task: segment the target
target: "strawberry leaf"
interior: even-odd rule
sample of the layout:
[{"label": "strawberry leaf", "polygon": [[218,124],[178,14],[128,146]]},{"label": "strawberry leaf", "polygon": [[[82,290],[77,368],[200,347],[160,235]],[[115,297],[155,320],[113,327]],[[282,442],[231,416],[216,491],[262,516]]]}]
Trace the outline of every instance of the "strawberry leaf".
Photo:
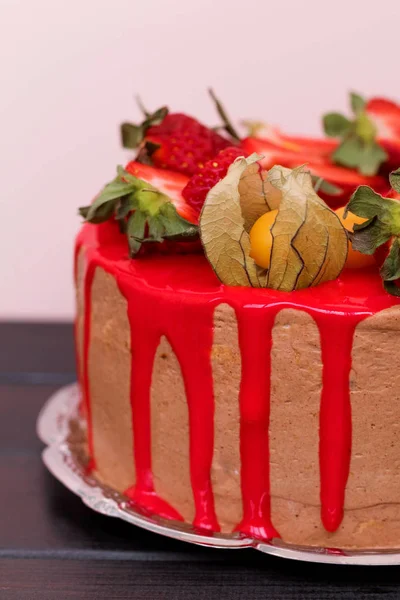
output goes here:
[{"label": "strawberry leaf", "polygon": [[366,103],[365,99],[361,96],[351,91],[350,96],[350,100],[351,108],[354,114],[357,115],[362,112],[364,111]]},{"label": "strawberry leaf", "polygon": [[386,281],[392,281],[396,280],[400,278],[400,245],[399,238],[394,238],[388,255],[380,270],[382,278]]},{"label": "strawberry leaf", "polygon": [[320,191],[328,195],[335,196],[341,195],[344,192],[341,188],[331,183],[320,177],[314,175],[312,178],[314,190],[317,194]]},{"label": "strawberry leaf", "polygon": [[391,232],[389,227],[379,221],[378,217],[373,217],[373,218],[360,225],[355,224],[353,233],[349,233],[350,238],[354,249],[364,254],[373,255],[377,248],[388,241],[391,237]]},{"label": "strawberry leaf", "polygon": [[387,154],[379,144],[375,141],[369,142],[364,142],[360,136],[353,133],[345,137],[341,144],[333,153],[332,158],[336,163],[349,168],[358,168],[359,172],[364,175],[369,176],[375,175],[379,169],[380,165],[387,160]]},{"label": "strawberry leaf", "polygon": [[339,113],[329,113],[323,116],[323,124],[324,130],[327,136],[332,137],[341,137],[349,132],[351,125],[351,121],[343,115]]},{"label": "strawberry leaf", "polygon": [[164,204],[160,209],[160,218],[164,229],[162,235],[163,239],[178,240],[187,240],[188,238],[197,237],[198,233],[198,227],[190,223],[178,214],[173,204],[169,202]]},{"label": "strawberry leaf", "polygon": [[368,186],[363,185],[357,188],[346,207],[344,215],[346,217],[347,213],[351,212],[363,218],[371,219],[377,217],[382,223],[392,226],[394,235],[400,235],[400,202],[392,199],[383,197]]},{"label": "strawberry leaf", "polygon": [[[373,255],[376,249],[392,239],[390,251],[380,270],[380,274],[383,280],[384,288],[392,295],[400,296],[400,289],[393,281],[400,279],[400,202],[380,195],[367,186],[360,186],[353,194],[344,212],[344,218],[349,212],[368,220],[364,223],[354,225],[354,232],[349,234],[354,249],[365,254]],[[398,185],[399,169],[390,175],[391,185]]]},{"label": "strawberry leaf", "polygon": [[332,155],[332,160],[336,163],[348,168],[357,169],[361,174],[369,176],[375,175],[383,163],[387,161],[388,157],[387,153],[378,143],[376,139],[377,135],[377,130],[375,125],[368,115],[365,110],[365,100],[357,94],[353,93],[350,96],[351,107],[354,114],[354,119],[350,120],[343,115],[336,113],[329,113],[323,117],[323,124],[326,135],[340,138],[341,142]]},{"label": "strawberry leaf", "polygon": [[222,104],[216,96],[213,90],[210,87],[209,92],[211,97],[215,104],[218,113],[220,117],[223,122],[223,128],[236,142],[240,142],[240,137],[233,125],[224,108]]},{"label": "strawberry leaf", "polygon": [[137,125],[127,122],[125,122],[120,125],[121,141],[123,147],[129,149],[134,149],[138,147],[143,140],[144,134],[143,129],[141,125]]},{"label": "strawberry leaf", "polygon": [[358,137],[354,136],[349,136],[351,137],[346,137],[343,141],[334,152],[331,158],[337,163],[350,168],[354,168],[357,167],[361,159],[362,151],[362,144]]},{"label": "strawberry leaf", "polygon": [[363,142],[367,144],[374,142],[377,134],[377,130],[375,124],[371,120],[365,112],[358,114],[354,123],[353,127],[355,135]]},{"label": "strawberry leaf", "polygon": [[135,100],[136,98],[136,102],[140,110],[145,118],[148,118],[151,114],[146,108],[144,104],[139,95],[136,95]]},{"label": "strawberry leaf", "polygon": [[385,280],[384,282],[383,280],[384,289],[390,294],[394,296],[400,297],[400,289],[396,284],[394,281]]},{"label": "strawberry leaf", "polygon": [[377,173],[381,164],[387,160],[388,156],[387,154],[379,144],[373,141],[372,143],[364,146],[361,155],[359,165],[359,169],[360,173],[367,176],[371,176]]},{"label": "strawberry leaf", "polygon": [[150,114],[146,112],[146,118],[142,123],[138,125],[127,122],[122,123],[120,128],[121,136],[121,141],[124,148],[133,149],[138,147],[144,140],[147,129],[152,126],[160,124],[168,113],[168,108],[164,106]]},{"label": "strawberry leaf", "polygon": [[[143,242],[160,242],[165,239],[188,240],[198,238],[198,227],[180,216],[170,198],[149,183],[125,171],[122,167],[118,167],[118,175],[113,181],[106,185],[94,201],[92,205],[80,208],[79,213],[87,222],[98,224],[113,218],[118,221],[121,231],[127,234],[131,257],[135,256],[139,250]],[[147,238],[145,235],[148,230]]]},{"label": "strawberry leaf", "polygon": [[126,233],[127,233],[128,240],[130,252],[131,257],[135,256],[140,249],[144,239],[145,230],[146,222],[146,216],[142,213],[137,210],[133,212],[128,220]]},{"label": "strawberry leaf", "polygon": [[[135,189],[133,185],[125,181],[115,180],[105,186],[102,191],[95,199],[93,203],[89,208],[86,217],[86,221],[93,222],[93,217],[100,218],[103,213],[105,216],[103,220],[110,218],[106,215],[111,214],[118,201],[125,196],[130,194]],[[105,204],[107,207],[102,208]]]},{"label": "strawberry leaf", "polygon": [[390,173],[389,178],[390,184],[393,190],[394,190],[398,193],[400,193],[400,168],[398,168],[398,169]]}]

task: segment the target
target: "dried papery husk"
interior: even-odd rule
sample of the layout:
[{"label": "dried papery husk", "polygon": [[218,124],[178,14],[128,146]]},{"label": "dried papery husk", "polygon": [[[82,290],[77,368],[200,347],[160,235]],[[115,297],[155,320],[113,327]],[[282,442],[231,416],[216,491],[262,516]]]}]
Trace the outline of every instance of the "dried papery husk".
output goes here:
[{"label": "dried papery husk", "polygon": [[347,257],[348,247],[348,240],[346,232],[338,217],[314,191],[310,173],[303,168],[291,170],[277,166],[269,171],[268,178],[271,184],[283,192],[276,219],[271,231],[273,239],[270,264],[267,280],[267,287],[284,291],[289,291],[314,286],[337,277],[343,268]]},{"label": "dried papery husk", "polygon": [[[207,258],[221,281],[227,285],[238,286],[269,287],[277,290],[288,291],[312,286],[337,277],[345,264],[348,248],[347,234],[339,219],[315,193],[310,173],[303,168],[292,170],[277,166],[267,173],[259,168],[257,161],[260,157],[254,155],[248,158],[239,158],[230,167],[226,176],[211,189],[207,196],[200,218],[200,235]],[[250,254],[250,231],[255,222],[265,213],[275,209],[279,209],[271,231],[273,239],[269,271],[257,266]]]},{"label": "dried papery husk", "polygon": [[[259,157],[253,156],[246,158],[238,158],[229,168],[226,176],[211,189],[207,196],[201,213],[199,222],[201,239],[206,256],[219,279],[227,285],[261,287],[261,283],[258,276],[259,269],[250,255],[250,241],[249,234],[245,227],[245,217],[243,216],[239,188],[240,179],[248,167],[252,165],[258,169],[258,165],[254,164]],[[244,184],[245,190],[249,180]]]}]

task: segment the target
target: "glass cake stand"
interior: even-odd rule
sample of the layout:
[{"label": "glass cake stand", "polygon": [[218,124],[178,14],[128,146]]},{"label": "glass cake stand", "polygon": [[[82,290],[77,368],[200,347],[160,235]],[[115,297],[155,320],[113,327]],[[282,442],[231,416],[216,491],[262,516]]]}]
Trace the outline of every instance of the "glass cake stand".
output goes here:
[{"label": "glass cake stand", "polygon": [[400,565],[400,551],[343,551],[339,549],[294,546],[277,539],[266,542],[250,538],[238,533],[226,534],[214,534],[204,533],[187,524],[170,521],[148,513],[138,507],[134,507],[118,492],[102,484],[92,475],[86,474],[85,431],[78,409],[80,397],[78,384],[72,384],[61,389],[49,398],[39,414],[37,422],[37,434],[46,446],[42,455],[44,463],[50,472],[66,487],[81,498],[88,507],[104,515],[121,519],[137,526],[158,534],[199,545],[230,549],[251,548],[271,555],[303,561],[322,563],[360,565]]}]

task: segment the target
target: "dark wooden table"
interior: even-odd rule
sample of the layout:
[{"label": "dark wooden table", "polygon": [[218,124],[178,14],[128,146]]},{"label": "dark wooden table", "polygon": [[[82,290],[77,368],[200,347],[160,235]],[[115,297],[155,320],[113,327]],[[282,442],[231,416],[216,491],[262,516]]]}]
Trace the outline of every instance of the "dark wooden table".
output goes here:
[{"label": "dark wooden table", "polygon": [[250,550],[219,551],[188,545],[146,532],[133,526],[93,512],[49,474],[41,463],[40,455],[42,447],[35,434],[35,422],[38,411],[48,396],[59,387],[74,380],[72,326],[57,324],[0,324],[0,600],[58,600],[87,599],[94,600],[133,599],[159,600],[316,599],[400,599],[400,567],[378,567],[372,568],[331,566],[285,561]]}]

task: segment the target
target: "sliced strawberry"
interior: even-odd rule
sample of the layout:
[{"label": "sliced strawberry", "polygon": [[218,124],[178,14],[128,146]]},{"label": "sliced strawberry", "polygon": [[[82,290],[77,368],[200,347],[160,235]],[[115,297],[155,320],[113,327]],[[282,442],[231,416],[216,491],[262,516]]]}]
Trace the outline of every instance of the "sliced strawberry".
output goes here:
[{"label": "sliced strawberry", "polygon": [[228,147],[231,143],[214,131],[201,124],[197,120],[183,114],[169,114],[163,120],[161,124],[150,127],[145,133],[145,140],[159,147],[151,153],[151,159],[156,166],[170,169],[191,176],[209,160],[215,156],[222,149]]},{"label": "sliced strawberry", "polygon": [[377,128],[378,133],[377,137],[383,139],[400,139],[400,106],[394,102],[383,98],[373,98],[367,102],[365,109],[367,114],[374,123]]},{"label": "sliced strawberry", "polygon": [[213,159],[206,162],[203,168],[199,169],[197,173],[189,180],[185,188],[183,189],[182,194],[186,201],[195,211],[197,215],[199,215],[207,194],[212,187],[226,175],[228,168],[236,158],[245,155],[244,150],[238,147],[232,146],[220,151]]},{"label": "sliced strawberry", "polygon": [[396,168],[400,165],[400,139],[388,139],[378,138],[378,142],[381,147],[386,151],[388,157],[385,165],[382,165],[382,171],[387,173]]},{"label": "sliced strawberry", "polygon": [[343,188],[354,188],[360,185],[367,185],[378,191],[386,189],[387,185],[385,179],[379,176],[363,176],[355,170],[337,166],[329,163],[324,164],[314,163],[308,163],[307,166],[310,169],[311,173]]},{"label": "sliced strawberry", "polygon": [[261,163],[264,168],[268,169],[276,164],[280,164],[284,166],[288,166],[286,162],[291,161],[299,165],[309,162],[325,164],[327,161],[326,157],[316,155],[315,153],[310,150],[305,150],[301,152],[287,149],[282,146],[277,145],[268,140],[260,138],[249,137],[242,140],[241,146],[247,155],[249,155],[255,152],[263,156],[264,157]]},{"label": "sliced strawberry", "polygon": [[388,156],[387,170],[400,165],[400,106],[394,102],[383,98],[373,98],[367,102],[365,109],[366,113],[376,127],[377,133],[377,141],[381,147],[385,150]]},{"label": "sliced strawberry", "polygon": [[338,141],[328,138],[307,138],[300,136],[289,136],[283,133],[276,127],[266,126],[262,128],[262,135],[258,135],[246,138],[244,142],[254,139],[273,144],[274,147],[280,148],[286,151],[290,151],[298,153],[305,153],[309,156],[324,157],[329,157],[332,152],[337,148]]},{"label": "sliced strawberry", "polygon": [[369,177],[361,175],[358,171],[334,165],[326,158],[305,151],[301,152],[286,151],[282,148],[276,147],[268,141],[254,138],[247,138],[243,141],[242,145],[248,154],[255,152],[265,157],[260,162],[263,168],[267,169],[271,168],[274,164],[280,164],[287,167],[292,168],[305,164],[312,174],[336,186],[342,190],[341,194],[332,195],[319,191],[320,194],[332,209],[339,207],[345,203],[356,188],[360,185],[368,185],[378,191],[386,191],[388,188],[388,184],[384,177],[377,176]]},{"label": "sliced strawberry", "polygon": [[197,215],[193,208],[187,203],[182,195],[182,191],[188,183],[189,179],[183,175],[164,169],[160,169],[134,161],[130,161],[126,167],[126,171],[135,176],[149,183],[156,188],[167,195],[171,200],[180,216],[193,223],[197,223]]},{"label": "sliced strawberry", "polygon": [[313,155],[321,157],[329,157],[333,151],[337,148],[338,144],[336,140],[329,138],[309,138],[294,136],[282,136],[282,141],[286,144],[286,148],[301,153],[305,153],[308,155]]},{"label": "sliced strawberry", "polygon": [[79,208],[79,213],[87,222],[100,226],[99,242],[103,244],[120,243],[121,237],[118,232],[124,233],[128,242],[130,256],[134,258],[142,249],[143,244],[154,243],[159,244],[164,241],[173,242],[185,242],[185,247],[189,248],[188,242],[198,242],[198,230],[195,213],[192,207],[187,204],[181,193],[189,179],[181,175],[131,161],[125,169],[117,167],[117,176],[105,185],[90,205]]}]

